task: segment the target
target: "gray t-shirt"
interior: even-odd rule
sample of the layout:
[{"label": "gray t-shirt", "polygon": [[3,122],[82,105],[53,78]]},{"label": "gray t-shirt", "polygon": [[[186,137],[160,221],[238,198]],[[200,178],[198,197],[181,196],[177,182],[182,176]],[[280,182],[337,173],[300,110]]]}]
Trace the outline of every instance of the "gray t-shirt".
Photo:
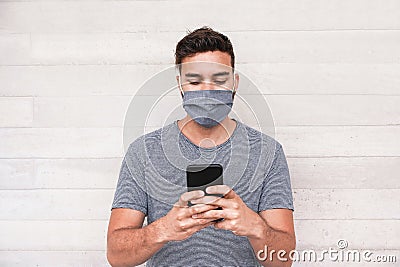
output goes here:
[{"label": "gray t-shirt", "polygon": [[[210,148],[199,147],[193,143],[180,131],[176,121],[154,131],[141,136],[131,143],[123,160],[113,202],[112,208],[129,208],[143,212],[147,217],[148,224],[167,214],[182,193],[186,192],[186,166],[190,164],[220,163],[223,167],[223,175],[224,183],[231,187],[239,195],[249,208],[256,212],[277,208],[284,208],[294,210],[289,172],[285,155],[280,143],[271,137],[236,120],[237,126],[229,139],[220,145]],[[219,229],[210,226],[197,232],[190,237],[182,241],[172,241],[167,243],[147,261],[147,266],[260,266],[247,237],[237,236],[230,231]]]}]

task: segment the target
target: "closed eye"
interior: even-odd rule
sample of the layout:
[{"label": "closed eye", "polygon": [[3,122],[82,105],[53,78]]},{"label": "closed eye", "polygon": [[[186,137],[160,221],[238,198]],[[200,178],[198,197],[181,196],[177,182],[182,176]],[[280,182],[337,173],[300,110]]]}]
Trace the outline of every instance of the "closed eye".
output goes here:
[{"label": "closed eye", "polygon": [[227,81],[228,80],[216,80],[215,83],[219,85],[225,84]]},{"label": "closed eye", "polygon": [[196,85],[200,84],[200,82],[192,81],[194,82],[188,82],[192,85]]}]

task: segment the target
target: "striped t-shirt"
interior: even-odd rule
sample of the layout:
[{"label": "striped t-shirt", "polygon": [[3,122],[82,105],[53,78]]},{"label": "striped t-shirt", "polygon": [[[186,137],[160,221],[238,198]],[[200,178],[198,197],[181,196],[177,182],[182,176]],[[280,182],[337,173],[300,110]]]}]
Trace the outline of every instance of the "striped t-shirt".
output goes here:
[{"label": "striped t-shirt", "polygon": [[[204,164],[217,163],[223,165],[223,177],[224,183],[232,188],[242,199],[247,206],[256,212],[277,208],[284,208],[294,210],[289,172],[285,155],[280,143],[273,138],[235,119],[237,123],[234,131],[228,140],[221,144],[211,148],[200,147],[191,142],[180,130],[176,121],[154,131],[141,136],[131,143],[123,160],[113,202],[112,208],[129,208],[143,212],[147,217],[148,224],[167,214],[182,193],[187,192],[186,181],[186,167],[190,164]],[[166,244],[146,262],[146,266],[260,266],[247,237],[237,236],[230,231],[219,229],[210,226],[197,232],[190,237],[182,241],[171,241]]]}]

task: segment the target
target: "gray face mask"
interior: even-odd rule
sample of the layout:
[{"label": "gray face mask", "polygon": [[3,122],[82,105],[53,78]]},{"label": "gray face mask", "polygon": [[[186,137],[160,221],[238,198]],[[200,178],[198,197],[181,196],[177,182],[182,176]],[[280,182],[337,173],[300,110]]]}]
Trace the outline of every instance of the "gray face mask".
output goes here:
[{"label": "gray face mask", "polygon": [[190,117],[203,127],[210,128],[218,125],[221,121],[225,119],[230,112],[233,104],[233,90],[196,90],[194,91],[188,91],[184,92],[183,97],[183,107]]}]

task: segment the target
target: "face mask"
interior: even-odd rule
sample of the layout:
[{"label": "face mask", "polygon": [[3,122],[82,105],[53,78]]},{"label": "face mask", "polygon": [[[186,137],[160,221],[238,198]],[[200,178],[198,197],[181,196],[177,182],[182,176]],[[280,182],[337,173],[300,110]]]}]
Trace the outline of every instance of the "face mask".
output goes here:
[{"label": "face mask", "polygon": [[203,127],[210,128],[217,125],[224,119],[225,119],[230,112],[233,104],[233,90],[197,90],[195,91],[188,91],[184,92],[183,97],[183,107],[190,117]]}]

